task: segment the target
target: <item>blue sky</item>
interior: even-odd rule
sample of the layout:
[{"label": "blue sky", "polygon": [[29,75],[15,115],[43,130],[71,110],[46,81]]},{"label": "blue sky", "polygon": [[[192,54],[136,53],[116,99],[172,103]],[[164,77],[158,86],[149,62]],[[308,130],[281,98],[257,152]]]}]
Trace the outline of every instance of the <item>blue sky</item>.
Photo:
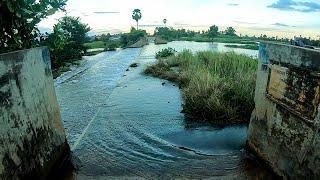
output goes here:
[{"label": "blue sky", "polygon": [[[131,26],[135,26],[135,22],[131,18],[131,13],[133,9],[137,8],[141,9],[143,16],[140,22],[142,28],[148,30],[149,32],[153,31],[154,27],[162,25],[162,19],[166,18],[169,26],[176,28],[184,28],[196,30],[203,30],[214,24],[219,26],[221,30],[228,26],[233,26],[241,34],[257,35],[264,34],[276,36],[292,37],[296,35],[310,36],[317,39],[320,35],[320,0],[223,0],[147,0],[69,0],[66,7],[68,15],[78,16],[93,29],[91,33],[96,34],[109,32],[114,33],[125,32],[129,30]],[[49,30],[63,14],[60,12],[42,21],[39,25],[40,29],[45,30]]]}]

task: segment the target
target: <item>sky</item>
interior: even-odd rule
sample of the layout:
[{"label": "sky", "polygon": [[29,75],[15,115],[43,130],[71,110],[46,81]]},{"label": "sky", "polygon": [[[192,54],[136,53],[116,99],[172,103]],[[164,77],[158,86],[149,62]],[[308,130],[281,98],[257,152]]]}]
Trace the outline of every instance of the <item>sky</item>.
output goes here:
[{"label": "sky", "polygon": [[[125,32],[129,31],[130,27],[137,25],[131,16],[132,12],[136,8],[141,9],[142,14],[142,18],[139,22],[141,28],[146,30],[151,33],[153,32],[155,27],[159,26],[163,26],[163,18],[167,19],[167,26],[175,28],[182,28],[196,30],[205,30],[212,25],[217,25],[222,30],[229,26],[233,27],[237,30],[237,34],[248,35],[255,35],[266,34],[270,36],[288,37],[290,38],[300,35],[320,39],[320,0],[68,0],[67,4],[65,8],[68,15],[80,17],[83,22],[88,24],[92,29],[91,34],[112,33],[110,34]],[[59,18],[66,14],[62,12],[58,12],[40,22],[38,26],[41,31],[51,31],[53,26]]]}]

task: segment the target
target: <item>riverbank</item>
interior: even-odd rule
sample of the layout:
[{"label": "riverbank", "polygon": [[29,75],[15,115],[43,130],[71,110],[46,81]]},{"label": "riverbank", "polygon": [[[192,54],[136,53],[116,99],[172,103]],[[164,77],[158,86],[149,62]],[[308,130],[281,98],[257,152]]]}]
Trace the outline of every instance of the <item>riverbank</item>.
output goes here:
[{"label": "riverbank", "polygon": [[257,63],[256,59],[243,55],[232,53],[222,53],[206,51],[199,52],[194,55],[189,51],[184,51],[172,57],[159,58],[156,63],[146,68],[143,73],[171,81],[178,84],[181,88],[184,101],[183,112],[189,116],[194,117],[219,124],[229,124],[247,122],[254,107],[254,102],[255,76],[257,67]]}]

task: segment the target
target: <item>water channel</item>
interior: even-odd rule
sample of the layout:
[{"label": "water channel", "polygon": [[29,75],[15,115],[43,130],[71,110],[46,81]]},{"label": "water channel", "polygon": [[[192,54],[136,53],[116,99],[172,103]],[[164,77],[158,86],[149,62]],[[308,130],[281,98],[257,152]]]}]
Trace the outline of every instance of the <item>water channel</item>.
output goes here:
[{"label": "water channel", "polygon": [[[247,125],[239,125],[227,127],[221,127],[188,119],[181,112],[183,103],[178,87],[167,81],[147,76],[141,73],[146,66],[155,61],[155,53],[163,48],[170,47],[175,48],[178,52],[188,48],[194,52],[202,50],[223,51],[234,51],[256,57],[259,52],[252,50],[225,48],[223,43],[172,42],[165,45],[150,44],[142,48],[120,50],[112,52],[104,52],[95,56],[85,57],[87,70],[67,80],[56,85],[56,91],[61,110],[62,117],[67,133],[67,137],[79,170],[74,175],[74,179],[111,179],[115,178],[124,179],[130,178],[161,179],[189,178],[244,179],[267,179],[272,177],[271,173],[258,163],[255,157],[245,150],[245,146],[247,135]],[[130,64],[135,62],[139,64],[138,68],[128,68]]]}]

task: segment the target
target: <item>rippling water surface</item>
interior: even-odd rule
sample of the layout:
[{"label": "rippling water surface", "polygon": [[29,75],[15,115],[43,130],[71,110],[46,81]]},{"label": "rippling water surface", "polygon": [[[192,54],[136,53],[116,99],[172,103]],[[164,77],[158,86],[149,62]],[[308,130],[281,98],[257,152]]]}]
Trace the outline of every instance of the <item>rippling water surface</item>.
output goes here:
[{"label": "rippling water surface", "polygon": [[[88,70],[56,86],[56,90],[61,109],[62,116],[67,132],[67,137],[79,168],[75,175],[75,179],[85,179],[142,178],[150,179],[157,178],[209,178],[246,179],[267,178],[272,176],[256,162],[254,157],[247,153],[244,148],[247,136],[247,125],[241,125],[226,127],[219,127],[204,123],[200,123],[185,118],[181,111],[182,99],[178,88],[170,82],[146,76],[141,73],[146,65],[155,61],[155,52],[166,47],[172,47],[179,51],[186,48],[194,51],[205,50],[230,51],[221,44],[186,42],[173,42],[166,45],[158,45],[151,44],[140,49],[127,49],[114,52],[105,52],[92,57],[87,57]],[[257,56],[257,51],[247,50],[240,51],[252,56]],[[140,63],[138,68],[131,68],[127,71],[128,66],[134,62]]]}]

